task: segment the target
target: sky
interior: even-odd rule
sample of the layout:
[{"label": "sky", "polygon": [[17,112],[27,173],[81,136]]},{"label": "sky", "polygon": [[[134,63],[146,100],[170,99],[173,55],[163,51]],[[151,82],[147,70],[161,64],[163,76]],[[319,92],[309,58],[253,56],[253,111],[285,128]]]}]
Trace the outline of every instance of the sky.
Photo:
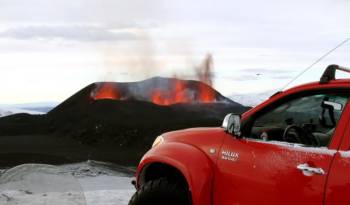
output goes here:
[{"label": "sky", "polygon": [[[295,76],[325,53],[350,36],[350,0],[295,0],[291,1],[269,0],[175,0],[73,0],[0,0],[0,104],[9,103],[23,103],[47,101],[62,101],[92,82],[103,81],[136,81],[155,76],[171,77],[175,75],[188,79],[195,79],[195,69],[209,52],[214,60],[214,87],[224,95],[256,93],[279,89]],[[292,85],[318,80],[326,66],[333,63],[350,66],[349,57],[350,43],[347,43],[306,73]]]}]

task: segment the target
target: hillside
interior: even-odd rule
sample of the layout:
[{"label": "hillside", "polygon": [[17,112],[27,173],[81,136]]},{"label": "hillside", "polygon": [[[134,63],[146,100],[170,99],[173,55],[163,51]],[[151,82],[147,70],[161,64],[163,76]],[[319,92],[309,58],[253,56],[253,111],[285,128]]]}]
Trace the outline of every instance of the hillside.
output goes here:
[{"label": "hillside", "polygon": [[[207,127],[220,126],[225,114],[232,112],[241,113],[245,111],[245,107],[225,97],[209,86],[197,81],[182,81],[170,78],[153,78],[148,80],[134,83],[107,83],[109,95],[103,95],[101,88],[107,84],[103,82],[90,84],[62,103],[45,115],[39,115],[19,114],[0,118],[0,141],[6,138],[8,145],[1,150],[6,153],[21,153],[15,158],[23,161],[23,150],[31,153],[30,161],[35,163],[35,155],[42,156],[48,154],[59,163],[68,159],[74,161],[92,159],[103,161],[111,161],[123,164],[135,164],[150,147],[155,138],[162,133],[174,130],[195,127]],[[154,92],[159,92],[158,98],[163,100],[154,102]],[[24,136],[28,136],[25,144],[14,139],[23,140]],[[41,142],[43,149],[38,149],[36,140]],[[18,151],[18,143],[25,147]],[[185,87],[177,87],[179,82]],[[64,158],[57,160],[57,155]]]}]

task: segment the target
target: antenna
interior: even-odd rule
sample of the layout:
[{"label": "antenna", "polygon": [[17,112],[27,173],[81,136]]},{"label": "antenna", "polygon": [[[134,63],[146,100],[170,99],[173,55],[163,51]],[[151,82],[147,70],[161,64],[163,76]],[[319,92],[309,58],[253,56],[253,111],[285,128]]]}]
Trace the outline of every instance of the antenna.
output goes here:
[{"label": "antenna", "polygon": [[313,67],[318,63],[328,56],[336,50],[345,44],[350,40],[350,36],[349,38],[346,38],[345,40],[338,44],[333,48],[327,52],[319,58],[316,61],[306,68],[300,73],[296,76],[284,86],[280,89],[281,91],[285,89],[287,87],[293,82],[301,76],[307,71],[311,69]]}]

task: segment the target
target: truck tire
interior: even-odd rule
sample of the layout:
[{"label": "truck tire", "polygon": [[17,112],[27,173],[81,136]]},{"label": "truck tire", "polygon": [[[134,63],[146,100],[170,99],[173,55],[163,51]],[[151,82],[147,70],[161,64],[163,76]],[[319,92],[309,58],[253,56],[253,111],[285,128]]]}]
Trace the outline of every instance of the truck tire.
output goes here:
[{"label": "truck tire", "polygon": [[162,179],[157,179],[153,181],[150,181],[144,184],[134,195],[130,200],[129,205],[165,205],[163,204],[172,205],[190,205],[189,193],[187,188],[182,187],[175,182],[171,182],[165,178],[160,178]]}]

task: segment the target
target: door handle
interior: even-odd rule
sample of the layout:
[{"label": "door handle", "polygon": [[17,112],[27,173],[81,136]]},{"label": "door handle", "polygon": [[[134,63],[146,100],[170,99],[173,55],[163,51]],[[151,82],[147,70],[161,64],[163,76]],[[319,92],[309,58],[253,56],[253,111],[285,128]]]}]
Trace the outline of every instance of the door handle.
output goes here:
[{"label": "door handle", "polygon": [[321,168],[317,168],[309,166],[306,162],[305,164],[301,164],[297,166],[297,169],[302,171],[304,172],[315,173],[313,174],[324,175],[325,173],[325,171]]}]

